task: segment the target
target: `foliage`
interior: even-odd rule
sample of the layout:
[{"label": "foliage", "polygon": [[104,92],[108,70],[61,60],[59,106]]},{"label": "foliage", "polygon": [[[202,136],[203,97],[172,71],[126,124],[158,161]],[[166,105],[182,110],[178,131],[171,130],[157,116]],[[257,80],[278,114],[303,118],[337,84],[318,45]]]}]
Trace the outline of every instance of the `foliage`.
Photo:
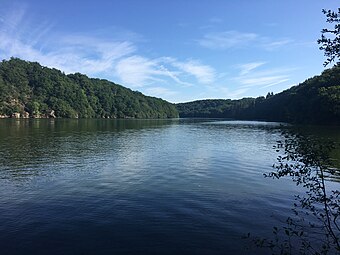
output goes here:
[{"label": "foliage", "polygon": [[321,39],[318,40],[318,44],[322,45],[318,48],[324,51],[324,54],[327,59],[324,63],[324,66],[326,66],[334,61],[338,64],[340,63],[339,61],[340,55],[340,9],[339,7],[337,12],[331,10],[327,10],[323,9],[322,11],[326,16],[327,17],[326,22],[331,23],[329,24],[335,23],[333,29],[328,29],[326,28],[321,31],[322,32]]},{"label": "foliage", "polygon": [[224,100],[223,99],[209,100],[200,100],[192,102],[185,103],[181,103],[176,105],[181,117],[193,117],[224,118],[239,118],[244,115],[247,109],[254,104],[254,99],[250,98],[246,98],[239,100],[232,100],[228,99]]},{"label": "foliage", "polygon": [[0,64],[0,115],[5,115],[10,116],[14,113],[23,113],[27,112],[34,117],[48,117],[54,110],[56,117],[73,118],[167,118],[179,117],[175,106],[161,99],[152,97],[144,96],[142,93],[131,90],[106,80],[88,78],[87,76],[79,73],[66,75],[57,69],[52,69],[44,67],[37,63],[24,61],[16,58],[13,58],[7,61],[3,60]]},{"label": "foliage", "polygon": [[340,124],[340,66],[335,66],[332,68],[324,71],[321,75],[308,79],[304,82],[280,93],[276,94],[268,93],[266,97],[250,98],[245,98],[238,100],[203,100],[185,103],[177,104],[177,108],[181,117],[199,117],[222,118],[227,118],[257,120],[280,121],[294,123],[307,123]]},{"label": "foliage", "polygon": [[269,248],[275,254],[340,254],[340,190],[330,190],[328,186],[327,178],[339,171],[331,166],[330,152],[334,147],[333,143],[329,141],[316,141],[314,138],[297,135],[291,135],[287,134],[285,141],[279,141],[275,149],[283,155],[278,156],[278,162],[273,166],[276,170],[264,176],[274,178],[291,177],[296,184],[303,187],[305,191],[305,195],[297,195],[293,210],[294,216],[287,218],[285,227],[273,227],[274,239],[253,238],[255,243],[258,247]]}]

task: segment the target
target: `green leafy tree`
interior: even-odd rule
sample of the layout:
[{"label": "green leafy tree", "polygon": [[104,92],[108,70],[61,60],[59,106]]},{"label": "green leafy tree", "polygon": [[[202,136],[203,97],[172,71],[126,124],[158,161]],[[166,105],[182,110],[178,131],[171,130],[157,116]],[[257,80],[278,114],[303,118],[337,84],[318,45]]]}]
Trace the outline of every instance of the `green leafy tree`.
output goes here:
[{"label": "green leafy tree", "polygon": [[176,106],[181,117],[197,117],[226,118],[256,120],[278,121],[294,123],[323,124],[340,124],[339,108],[340,102],[340,92],[338,88],[340,81],[340,65],[336,65],[330,69],[325,70],[321,75],[310,78],[296,86],[277,94],[268,93],[266,97],[250,98],[245,98],[238,100],[219,99],[213,100],[201,100],[192,102],[176,104]]},{"label": "green leafy tree", "polygon": [[320,44],[320,50],[323,50],[326,58],[326,61],[324,62],[324,66],[326,66],[331,63],[335,61],[338,65],[339,64],[340,54],[340,9],[339,7],[336,13],[336,11],[328,10],[323,9],[322,11],[326,16],[327,17],[326,21],[331,24],[334,24],[334,27],[330,29],[326,28],[321,31],[322,32],[321,39],[318,40],[318,44]]},{"label": "green leafy tree", "polygon": [[318,140],[312,137],[303,136],[298,134],[284,133],[286,139],[278,142],[275,148],[279,154],[277,162],[273,167],[277,170],[264,175],[267,177],[278,179],[286,177],[290,177],[297,185],[302,187],[305,192],[296,196],[292,216],[288,217],[284,226],[277,226],[273,228],[273,239],[267,239],[256,237],[252,239],[256,246],[270,249],[273,254],[311,254],[315,255],[324,254],[340,254],[340,191],[336,189],[330,189],[328,185],[329,177],[340,174],[339,170],[332,166],[332,161],[329,155],[334,148],[334,143],[330,141]]},{"label": "green leafy tree", "polygon": [[40,66],[40,64],[26,61],[16,58],[0,62],[0,115],[5,115],[9,116],[16,112],[22,113],[27,112],[33,116],[48,117],[53,109],[57,117],[68,118],[117,118],[169,118],[178,117],[178,113],[175,106],[161,99],[147,96],[106,80],[94,79],[89,78],[85,75],[79,73],[67,75],[56,69],[52,69]]}]

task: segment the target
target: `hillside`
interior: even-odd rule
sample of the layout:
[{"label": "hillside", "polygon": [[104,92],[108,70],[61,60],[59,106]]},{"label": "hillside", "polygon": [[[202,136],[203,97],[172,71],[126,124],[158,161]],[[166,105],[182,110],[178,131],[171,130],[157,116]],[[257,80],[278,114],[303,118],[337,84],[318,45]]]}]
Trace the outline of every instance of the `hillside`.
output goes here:
[{"label": "hillside", "polygon": [[340,65],[324,71],[321,75],[308,79],[300,84],[275,95],[268,93],[267,97],[245,98],[237,100],[224,99],[208,100],[202,100],[174,105],[158,98],[146,96],[139,92],[134,91],[106,80],[89,78],[85,75],[78,73],[66,75],[59,70],[43,67],[38,63],[14,58],[0,62],[0,117],[33,117],[38,118],[53,117],[76,118],[168,118],[179,117],[220,118],[226,118],[256,120],[281,121],[293,123],[334,124],[340,124]]},{"label": "hillside", "polygon": [[1,117],[37,117],[35,118],[48,117],[81,118],[169,118],[178,117],[178,112],[174,105],[162,99],[146,96],[139,92],[134,91],[106,80],[96,79],[89,78],[85,75],[78,73],[66,75],[59,70],[43,67],[39,63],[26,61],[16,58],[0,61],[0,113]]},{"label": "hillside", "polygon": [[227,118],[257,120],[280,121],[294,123],[327,124],[340,124],[340,66],[336,66],[332,68],[324,71],[321,75],[308,79],[300,84],[275,95],[268,93],[267,97],[249,98],[245,98],[238,100],[223,100],[219,99],[213,100],[203,100],[185,103],[176,104],[180,117],[194,117]]}]

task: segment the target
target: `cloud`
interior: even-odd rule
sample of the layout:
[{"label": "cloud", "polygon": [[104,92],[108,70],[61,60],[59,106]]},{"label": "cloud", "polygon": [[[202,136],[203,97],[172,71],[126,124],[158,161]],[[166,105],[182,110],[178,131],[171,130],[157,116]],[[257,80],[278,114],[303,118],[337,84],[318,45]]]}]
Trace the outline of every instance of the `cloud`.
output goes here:
[{"label": "cloud", "polygon": [[113,73],[116,62],[121,58],[135,52],[135,46],[130,42],[113,42],[98,40],[90,37],[86,38],[84,36],[83,40],[75,40],[74,43],[62,43],[58,51],[53,51],[46,54],[49,60],[43,60],[42,63],[48,63],[49,66],[53,66],[61,69],[68,73],[76,72],[80,72],[92,75],[104,74],[109,75]]},{"label": "cloud", "polygon": [[241,69],[240,75],[242,75],[240,76],[248,74],[251,71],[265,64],[267,62],[251,62],[253,63],[248,63],[237,66]]},{"label": "cloud", "polygon": [[178,94],[178,92],[162,87],[148,87],[150,88],[146,88],[145,90],[147,93],[148,94],[156,97],[167,98],[171,97]]},{"label": "cloud", "polygon": [[[179,59],[168,56],[164,57],[150,58],[139,53],[134,37],[139,43],[141,39],[131,32],[126,33],[122,28],[114,32],[114,27],[109,28],[110,34],[94,31],[84,34],[79,33],[67,34],[58,32],[51,22],[41,21],[37,22],[24,5],[19,5],[5,10],[0,10],[0,55],[3,60],[12,57],[17,57],[29,61],[36,61],[45,66],[58,69],[66,73],[80,72],[93,77],[105,78],[133,88],[142,88],[143,92],[159,97],[175,100],[183,95],[174,90],[186,91],[186,88],[198,85],[203,85],[207,88],[220,78],[214,68],[196,59]],[[217,19],[211,22],[218,22]]]},{"label": "cloud", "polygon": [[252,63],[247,63],[236,66],[240,71],[238,76],[234,77],[233,80],[238,82],[241,86],[241,88],[249,88],[254,87],[261,88],[265,88],[269,87],[286,82],[290,80],[289,74],[288,73],[294,69],[280,68],[282,69],[273,69],[257,70],[257,68],[266,64],[266,62],[250,62]]},{"label": "cloud", "polygon": [[240,96],[245,94],[249,89],[250,88],[239,88],[232,90],[226,87],[219,87],[218,89],[219,93],[223,95],[224,98],[232,99],[236,99],[240,97]]},{"label": "cloud", "polygon": [[239,88],[241,89],[237,89],[229,92],[228,94],[228,98],[235,99],[240,98],[240,96],[245,94],[249,89],[247,88]]},{"label": "cloud", "polygon": [[[118,62],[115,69],[116,75],[121,79],[124,84],[128,84],[134,87],[139,87],[149,85],[155,82],[165,82],[164,79],[169,78],[176,82],[177,84],[187,86],[193,86],[191,83],[184,80],[189,78],[186,76],[193,76],[199,83],[204,84],[212,83],[215,79],[215,72],[213,68],[207,65],[202,65],[198,60],[180,61],[170,57],[165,57],[154,59],[150,59],[140,56],[135,55],[123,59]],[[184,77],[181,79],[178,77]]]},{"label": "cloud", "polygon": [[115,73],[118,78],[125,84],[135,87],[144,87],[152,84],[155,82],[161,83],[165,82],[165,78],[169,78],[179,84],[187,86],[191,86],[191,84],[183,81],[178,78],[180,72],[176,71],[170,71],[168,67],[165,66],[166,62],[169,62],[171,58],[165,58],[151,59],[137,55],[134,55],[120,60],[115,67]]},{"label": "cloud", "polygon": [[289,44],[293,42],[293,40],[289,39],[283,39],[281,40],[280,40],[269,42],[263,44],[264,49],[268,50],[269,51],[277,49],[281,47]]},{"label": "cloud", "polygon": [[243,33],[236,31],[224,31],[226,32],[213,33],[209,33],[205,35],[202,39],[198,40],[198,42],[201,46],[212,49],[227,49],[237,47],[242,47],[247,45],[251,42],[255,41],[258,37],[258,35],[254,33]]},{"label": "cloud", "polygon": [[0,53],[2,58],[18,57],[30,61],[36,61],[45,66],[56,68],[68,73],[80,72],[88,75],[101,77],[111,79],[118,79],[122,84],[136,88],[141,87],[154,86],[155,83],[166,84],[170,83],[186,87],[193,86],[193,79],[196,79],[197,83],[204,84],[209,84],[215,80],[215,71],[212,67],[203,64],[197,60],[193,60],[181,61],[171,57],[161,57],[153,59],[137,54],[137,46],[131,41],[121,39],[130,36],[131,32],[127,34],[123,31],[119,30],[123,34],[123,38],[115,34],[118,39],[103,39],[103,37],[97,34],[91,36],[84,34],[59,34],[53,30],[53,26],[45,22],[40,22],[39,26],[30,25],[27,8],[24,6],[18,6],[15,11],[7,11],[5,16],[0,14]]},{"label": "cloud", "polygon": [[190,60],[186,62],[180,62],[176,61],[172,62],[172,65],[178,68],[182,71],[186,73],[195,77],[199,83],[205,84],[209,84],[214,82],[215,78],[215,70],[211,67],[210,66],[201,64],[199,61],[195,60]]},{"label": "cloud", "polygon": [[189,87],[193,86],[193,84],[191,84],[191,83],[180,80],[180,78],[178,77],[181,73],[177,71],[178,72],[171,71],[163,65],[162,66],[161,64],[160,69],[165,72],[165,75],[166,73],[168,77],[169,76],[172,80],[181,85],[183,85]]},{"label": "cloud", "polygon": [[17,57],[31,61],[36,61],[46,66],[57,68],[67,73],[76,72],[80,72],[92,75],[112,72],[116,60],[134,52],[136,48],[131,42],[125,41],[121,41],[103,40],[89,36],[68,36],[70,35],[56,37],[55,35],[50,33],[52,26],[43,22],[33,30],[27,23],[26,12],[26,8],[20,8],[15,12],[8,12],[0,22],[0,53],[3,58]]},{"label": "cloud", "polygon": [[0,14],[0,22],[2,23],[1,30],[1,31],[5,31],[9,33],[14,32],[16,32],[21,24],[26,12],[27,8],[28,7],[24,4],[14,3],[13,6],[13,10],[11,9],[6,9],[4,8]]},{"label": "cloud", "polygon": [[[82,42],[72,43],[68,44],[64,43],[58,47],[58,50],[43,52],[38,49],[31,44],[22,42],[21,38],[16,38],[0,33],[0,53],[1,51],[6,59],[13,56],[32,61],[37,61],[43,65],[60,69],[67,73],[76,72],[82,72],[88,74],[95,74],[108,72],[113,70],[114,62],[118,59],[126,55],[131,54],[135,50],[133,45],[129,42],[103,42],[96,44],[79,44]],[[88,38],[90,42],[92,38]]]},{"label": "cloud", "polygon": [[222,80],[224,81],[219,80],[213,85],[209,87],[210,94],[208,93],[200,95],[202,98],[206,97],[212,98],[216,98],[216,96],[209,96],[212,95],[220,95],[217,97],[221,98],[238,99],[249,95],[250,94],[257,96],[269,92],[265,89],[280,84],[282,84],[291,80],[290,76],[290,72],[296,69],[291,68],[268,68],[265,61],[258,61],[256,62],[252,62],[240,64],[233,67],[237,69],[234,76],[228,76],[230,77]]},{"label": "cloud", "polygon": [[257,47],[269,51],[274,50],[294,42],[294,41],[288,38],[279,39],[275,39],[254,33],[248,33],[236,31],[232,30],[233,31],[226,31],[210,33],[205,34],[201,39],[197,40],[198,44],[203,47],[215,50],[224,50],[232,48]]},{"label": "cloud", "polygon": [[61,38],[60,43],[62,49],[64,45],[64,47],[70,49],[71,52],[78,52],[89,57],[94,56],[100,57],[103,59],[108,59],[115,60],[120,58],[126,55],[128,55],[136,51],[136,47],[131,42],[125,41],[112,41],[100,39],[88,36],[67,36]]},{"label": "cloud", "polygon": [[260,88],[266,88],[270,87],[286,82],[290,80],[287,75],[286,77],[282,77],[282,79],[277,79],[277,80],[262,87]]},{"label": "cloud", "polygon": [[118,62],[115,68],[116,75],[121,79],[124,84],[128,84],[134,87],[141,87],[146,85],[152,81],[160,81],[156,77],[160,75],[164,75],[166,73],[158,68],[158,61],[150,60],[141,56],[132,56],[123,59]]},{"label": "cloud", "polygon": [[240,82],[243,86],[244,87],[250,87],[262,85],[262,88],[273,86],[278,84],[289,80],[287,75],[278,75],[276,76],[268,76],[250,77],[242,78],[241,77]]}]

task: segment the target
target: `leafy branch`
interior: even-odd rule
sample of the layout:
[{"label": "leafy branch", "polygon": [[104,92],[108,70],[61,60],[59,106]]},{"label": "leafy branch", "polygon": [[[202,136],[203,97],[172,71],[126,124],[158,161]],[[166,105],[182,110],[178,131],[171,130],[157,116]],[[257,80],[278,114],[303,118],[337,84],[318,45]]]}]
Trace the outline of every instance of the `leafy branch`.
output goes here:
[{"label": "leafy branch", "polygon": [[331,24],[335,23],[334,28],[330,29],[326,28],[321,30],[322,36],[321,34],[321,38],[317,41],[320,46],[319,49],[324,51],[324,54],[326,58],[326,61],[324,62],[324,66],[326,66],[332,62],[336,62],[338,65],[340,62],[339,63],[340,51],[340,9],[339,7],[337,12],[331,10],[327,10],[323,9],[322,11],[326,16],[327,17],[326,22]]},{"label": "leafy branch", "polygon": [[317,141],[311,137],[306,137],[298,135],[285,134],[285,141],[277,141],[277,145],[273,148],[280,154],[277,159],[277,163],[273,165],[275,171],[263,175],[277,180],[283,177],[290,177],[299,186],[303,187],[305,191],[304,195],[296,195],[293,210],[293,216],[286,220],[285,226],[273,228],[274,239],[253,238],[253,241],[257,247],[267,248],[271,250],[273,254],[340,254],[340,230],[339,226],[340,204],[340,190],[330,190],[327,186],[328,181],[327,178],[335,174],[338,170],[331,167],[330,151],[334,148],[335,144],[330,141]]}]

